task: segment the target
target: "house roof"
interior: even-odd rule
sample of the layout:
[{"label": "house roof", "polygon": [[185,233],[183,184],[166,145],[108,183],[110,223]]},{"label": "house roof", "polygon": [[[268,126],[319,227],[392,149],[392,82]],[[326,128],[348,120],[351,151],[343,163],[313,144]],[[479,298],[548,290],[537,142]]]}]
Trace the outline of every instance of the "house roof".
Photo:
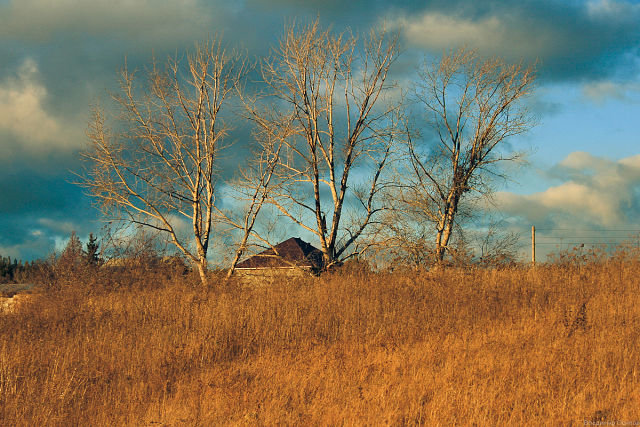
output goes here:
[{"label": "house roof", "polygon": [[245,260],[237,265],[237,269],[275,268],[290,267],[296,267],[318,269],[322,268],[322,252],[310,244],[296,237],[293,237],[280,243],[275,246]]}]

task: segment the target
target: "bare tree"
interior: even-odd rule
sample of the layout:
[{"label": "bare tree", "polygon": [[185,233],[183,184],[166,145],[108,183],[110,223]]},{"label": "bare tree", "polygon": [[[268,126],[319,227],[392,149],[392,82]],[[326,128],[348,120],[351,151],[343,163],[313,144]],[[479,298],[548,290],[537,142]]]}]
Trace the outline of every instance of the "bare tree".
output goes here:
[{"label": "bare tree", "polygon": [[491,223],[488,229],[482,238],[480,245],[480,257],[478,261],[482,265],[488,265],[495,266],[512,264],[516,262],[518,245],[521,236],[517,233],[512,231],[502,231],[498,229],[499,224]]},{"label": "bare tree", "polygon": [[219,42],[212,41],[200,45],[182,61],[177,57],[169,58],[164,69],[159,69],[154,59],[153,67],[145,72],[141,84],[135,73],[125,68],[120,74],[120,92],[112,96],[120,110],[119,117],[108,124],[105,110],[96,109],[89,125],[90,149],[83,154],[88,166],[81,184],[88,188],[110,219],[142,225],[166,233],[172,243],[197,266],[203,284],[207,285],[207,257],[213,222],[217,219],[219,210],[216,205],[216,185],[218,177],[216,159],[229,129],[221,117],[221,112],[237,87],[246,69],[245,63],[238,54],[226,51]]},{"label": "bare tree", "polygon": [[[380,245],[375,248],[375,252],[381,264],[393,269],[398,265],[417,268],[432,261],[433,255],[432,234],[431,225],[422,219],[422,213],[417,203],[410,203],[404,202],[395,206],[384,213],[382,220],[381,233],[384,237],[377,239],[384,241],[384,245]],[[394,188],[389,191],[387,197],[392,200],[403,200],[407,195],[407,191],[401,185],[400,189]]]},{"label": "bare tree", "polygon": [[506,142],[507,138],[520,134],[530,129],[536,123],[522,101],[532,91],[535,78],[534,70],[520,65],[508,65],[499,58],[481,59],[475,52],[462,49],[443,56],[439,62],[429,63],[425,62],[419,73],[420,78],[415,88],[415,96],[418,103],[425,111],[429,122],[436,136],[434,145],[423,139],[419,145],[410,138],[408,143],[409,161],[409,171],[401,192],[401,201],[421,218],[433,224],[435,231],[434,261],[439,262],[443,260],[463,205],[462,200],[472,195],[483,196],[491,193],[493,177],[502,175],[498,166],[504,162],[517,161],[522,153],[514,152]]},{"label": "bare tree", "polygon": [[[384,202],[380,197],[385,184],[384,174],[393,153],[398,107],[389,103],[388,91],[393,87],[387,80],[389,70],[397,55],[397,39],[382,33],[372,32],[362,40],[349,33],[336,34],[321,28],[316,21],[306,27],[292,26],[287,28],[279,45],[262,65],[262,78],[267,88],[266,98],[250,109],[250,116],[259,128],[273,135],[280,135],[282,148],[267,202],[283,216],[301,228],[317,236],[327,267],[361,250],[356,248],[358,239],[384,208]],[[279,129],[291,129],[284,133]]]},{"label": "bare tree", "polygon": [[244,208],[240,209],[241,215],[239,216],[229,212],[221,212],[226,224],[230,225],[233,229],[241,232],[231,264],[227,272],[227,279],[232,276],[239,261],[248,248],[251,237],[266,242],[264,238],[253,230],[261,210],[271,191],[275,190],[274,175],[280,161],[280,153],[283,146],[282,141],[286,139],[290,131],[290,127],[286,126],[282,128],[275,128],[259,129],[254,132],[254,140],[259,143],[251,156],[247,165],[239,169],[239,176],[231,185],[233,193],[228,195],[245,204]]}]

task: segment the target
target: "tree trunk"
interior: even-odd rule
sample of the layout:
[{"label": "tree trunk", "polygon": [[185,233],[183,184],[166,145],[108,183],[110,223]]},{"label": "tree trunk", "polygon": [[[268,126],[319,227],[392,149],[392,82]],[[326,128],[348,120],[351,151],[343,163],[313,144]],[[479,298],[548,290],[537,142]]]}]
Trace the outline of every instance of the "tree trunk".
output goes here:
[{"label": "tree trunk", "polygon": [[[226,278],[227,280],[231,278],[235,271],[236,267],[239,262],[240,259],[244,252],[244,247],[243,249],[236,251],[236,253],[230,267],[227,272]],[[243,247],[244,245],[246,243],[243,243]]]},{"label": "tree trunk", "polygon": [[200,260],[197,264],[198,270],[203,287],[208,287],[208,274],[207,261],[205,257],[204,259],[200,259]]},{"label": "tree trunk", "polygon": [[443,262],[446,251],[451,234],[453,222],[448,222],[444,230],[438,233],[438,239],[436,249],[436,260],[439,264]]},{"label": "tree trunk", "polygon": [[455,215],[457,211],[457,202],[459,198],[457,196],[451,205],[447,209],[442,223],[442,227],[439,227],[437,234],[436,241],[435,261],[439,264],[443,262],[446,251],[452,232],[455,219]]},{"label": "tree trunk", "polygon": [[443,235],[443,229],[439,228],[437,232],[436,239],[436,245],[434,257],[435,257],[435,262],[439,264],[443,261],[445,251],[445,247],[442,243]]},{"label": "tree trunk", "polygon": [[331,263],[332,261],[328,253],[323,253],[322,265],[322,269],[325,270],[326,270]]}]

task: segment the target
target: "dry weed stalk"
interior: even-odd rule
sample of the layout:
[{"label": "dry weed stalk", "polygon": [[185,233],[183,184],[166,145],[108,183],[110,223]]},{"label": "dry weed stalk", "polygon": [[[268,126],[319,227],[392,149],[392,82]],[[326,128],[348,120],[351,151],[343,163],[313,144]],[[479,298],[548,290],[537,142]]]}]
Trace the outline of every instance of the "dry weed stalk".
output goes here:
[{"label": "dry weed stalk", "polygon": [[[254,289],[244,289],[231,285],[203,291],[195,276],[188,285],[182,276],[148,276],[154,286],[141,286],[142,276],[121,277],[119,288],[111,287],[112,278],[86,275],[77,277],[77,285],[54,290],[16,313],[0,316],[0,424],[15,425],[277,424],[517,424],[574,423],[600,416],[610,420],[636,420],[640,389],[638,334],[640,327],[640,263],[634,260],[613,259],[578,269],[550,265],[534,269],[413,271],[398,273],[373,273],[361,268]],[[571,334],[562,325],[566,307],[577,307],[568,324]]]}]

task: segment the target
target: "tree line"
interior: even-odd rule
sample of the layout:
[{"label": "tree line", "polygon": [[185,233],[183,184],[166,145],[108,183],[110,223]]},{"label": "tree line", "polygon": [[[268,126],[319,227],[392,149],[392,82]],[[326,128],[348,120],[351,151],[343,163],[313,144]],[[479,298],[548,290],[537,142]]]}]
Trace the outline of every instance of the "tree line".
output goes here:
[{"label": "tree line", "polygon": [[[82,153],[86,166],[79,183],[88,189],[112,223],[138,225],[163,233],[199,271],[203,284],[207,283],[208,256],[213,243],[230,242],[229,276],[251,246],[273,247],[272,230],[285,226],[314,236],[327,267],[376,250],[417,262],[441,263],[454,253],[455,234],[474,211],[472,200],[490,196],[495,177],[503,176],[500,164],[517,160],[523,155],[503,142],[528,130],[535,123],[523,100],[532,92],[536,74],[532,67],[479,56],[476,52],[463,49],[446,52],[438,59],[424,59],[413,82],[402,86],[390,77],[399,54],[399,37],[377,29],[363,35],[323,29],[318,20],[309,24],[288,26],[269,56],[252,63],[246,57],[213,38],[183,56],[176,55],[141,72],[124,68],[119,75],[119,89],[106,107],[95,107],[89,126],[89,148]],[[251,129],[250,153],[231,180],[221,174],[232,126]]]},{"label": "tree line", "polygon": [[13,282],[15,277],[20,273],[30,268],[30,264],[27,260],[23,265],[23,261],[16,258],[12,260],[10,256],[5,257],[0,255],[0,283],[4,283]]},{"label": "tree line", "polygon": [[97,237],[91,232],[88,239],[84,246],[74,230],[72,231],[69,240],[64,248],[58,256],[52,255],[52,259],[48,260],[39,259],[29,262],[16,259],[12,260],[10,256],[5,257],[0,255],[0,283],[13,283],[28,280],[42,276],[43,270],[49,269],[52,264],[59,264],[67,267],[80,266],[97,266],[102,262],[100,258],[100,244]]}]

